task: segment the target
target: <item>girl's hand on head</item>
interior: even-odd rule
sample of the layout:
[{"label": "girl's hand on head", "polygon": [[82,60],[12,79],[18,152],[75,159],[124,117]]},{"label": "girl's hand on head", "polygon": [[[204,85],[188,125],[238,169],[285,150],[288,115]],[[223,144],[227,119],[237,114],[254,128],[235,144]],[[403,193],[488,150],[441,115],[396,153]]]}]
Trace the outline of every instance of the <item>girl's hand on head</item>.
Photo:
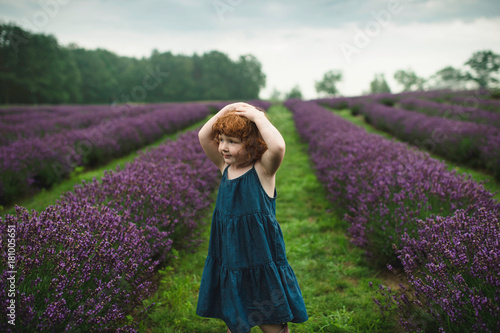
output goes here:
[{"label": "girl's hand on head", "polygon": [[250,106],[249,104],[242,102],[235,102],[237,103],[232,103],[225,106],[221,111],[227,112],[235,110],[240,107],[245,106]]},{"label": "girl's hand on head", "polygon": [[243,106],[239,106],[239,107],[235,109],[237,115],[243,116],[253,122],[259,117],[264,115],[264,113],[263,112],[248,104],[247,104]]}]

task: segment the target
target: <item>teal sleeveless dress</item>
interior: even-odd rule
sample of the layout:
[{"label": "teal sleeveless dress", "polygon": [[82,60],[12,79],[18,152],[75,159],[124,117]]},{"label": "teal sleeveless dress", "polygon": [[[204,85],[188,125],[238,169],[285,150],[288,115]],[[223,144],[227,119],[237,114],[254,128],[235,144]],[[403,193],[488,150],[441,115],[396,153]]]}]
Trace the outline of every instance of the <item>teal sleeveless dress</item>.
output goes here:
[{"label": "teal sleeveless dress", "polygon": [[300,323],[308,319],[304,301],[295,275],[286,258],[284,241],[282,231],[276,219],[275,204],[277,194],[275,189],[273,199],[267,194],[261,184],[254,166],[249,171],[239,177],[229,180],[225,169],[220,183],[216,205],[212,219],[209,247],[201,282],[196,313],[200,316],[222,319],[233,333],[247,333],[254,326],[265,324],[276,324],[288,322]]}]

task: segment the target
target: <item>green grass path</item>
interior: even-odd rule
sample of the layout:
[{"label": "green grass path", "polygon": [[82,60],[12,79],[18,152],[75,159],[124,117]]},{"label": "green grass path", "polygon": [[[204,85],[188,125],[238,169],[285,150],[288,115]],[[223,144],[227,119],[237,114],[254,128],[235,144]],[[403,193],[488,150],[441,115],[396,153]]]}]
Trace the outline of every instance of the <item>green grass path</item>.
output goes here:
[{"label": "green grass path", "polygon": [[[373,292],[367,285],[371,280],[376,285],[381,284],[393,286],[397,283],[391,278],[383,280],[381,273],[369,268],[363,257],[363,251],[351,245],[345,234],[348,225],[332,211],[332,204],[327,201],[325,191],[316,178],[307,154],[307,145],[301,142],[294,125],[290,112],[281,105],[275,105],[268,111],[271,120],[283,135],[287,144],[286,155],[277,177],[277,218],[283,231],[288,259],[297,276],[310,318],[306,323],[290,325],[291,332],[383,332],[394,331],[394,321],[384,320],[372,300]],[[147,304],[156,303],[140,326],[140,332],[208,332],[225,332],[225,325],[221,320],[201,318],[195,314],[199,286],[206,254],[208,249],[209,227],[213,205],[205,217],[207,224],[202,235],[206,241],[195,253],[182,253],[167,267],[159,272],[160,283],[157,293],[145,302]],[[256,326],[251,332],[261,332]]]}]

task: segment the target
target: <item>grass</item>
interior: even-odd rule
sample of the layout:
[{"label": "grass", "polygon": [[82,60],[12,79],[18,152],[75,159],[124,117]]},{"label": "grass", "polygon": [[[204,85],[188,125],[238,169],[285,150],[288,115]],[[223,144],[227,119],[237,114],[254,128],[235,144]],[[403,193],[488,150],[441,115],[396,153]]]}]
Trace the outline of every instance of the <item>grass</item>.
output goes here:
[{"label": "grass", "polygon": [[[493,193],[497,192],[494,197],[498,201],[500,201],[500,183],[488,172],[471,168],[444,158],[436,154],[431,153],[430,155],[435,159],[439,160],[445,163],[449,170],[455,170],[457,173],[470,175],[476,182],[482,182],[486,189]],[[385,137],[388,139],[396,141],[401,141],[389,133],[379,130],[370,124],[366,123],[362,115],[353,116],[349,109],[337,110],[326,107],[328,109],[332,110],[337,115],[365,129],[369,133],[377,134]]]},{"label": "grass", "polygon": [[[363,251],[351,245],[345,234],[347,225],[332,208],[332,204],[327,200],[325,191],[315,176],[307,154],[307,145],[300,141],[289,111],[281,105],[273,105],[269,111],[270,118],[283,135],[287,144],[286,155],[277,177],[277,218],[283,231],[289,261],[297,276],[305,301],[310,319],[303,324],[290,324],[290,330],[295,333],[304,332],[384,332],[396,330],[394,320],[390,318],[384,319],[372,299],[373,293],[368,284],[371,280],[375,285],[382,284],[392,286],[398,285],[392,276],[369,268],[363,257]],[[177,259],[169,266],[160,271],[160,283],[156,294],[146,301],[146,305],[156,302],[146,319],[141,322],[139,332],[225,332],[225,325],[221,320],[198,317],[195,313],[200,282],[207,250],[210,230],[206,226],[202,236],[206,240],[196,253],[180,253]],[[211,211],[205,216],[206,222],[210,222]],[[261,332],[256,326],[251,332]]]},{"label": "grass", "polygon": [[[48,189],[43,189],[34,195],[19,200],[15,205],[23,206],[29,210],[33,209],[39,212],[43,211],[49,206],[55,204],[62,194],[73,190],[76,184],[81,184],[83,180],[90,182],[95,178],[99,181],[104,175],[105,171],[110,170],[115,170],[118,165],[122,170],[126,164],[134,161],[140,151],[147,149],[153,148],[169,140],[175,140],[180,134],[190,130],[196,129],[206,122],[210,116],[177,132],[171,134],[167,134],[153,143],[139,150],[117,159],[115,159],[104,165],[94,168],[78,167],[71,173],[70,177],[55,185]],[[15,214],[15,208],[14,205],[9,207],[4,207],[0,206],[0,216],[4,216],[7,214]]]}]

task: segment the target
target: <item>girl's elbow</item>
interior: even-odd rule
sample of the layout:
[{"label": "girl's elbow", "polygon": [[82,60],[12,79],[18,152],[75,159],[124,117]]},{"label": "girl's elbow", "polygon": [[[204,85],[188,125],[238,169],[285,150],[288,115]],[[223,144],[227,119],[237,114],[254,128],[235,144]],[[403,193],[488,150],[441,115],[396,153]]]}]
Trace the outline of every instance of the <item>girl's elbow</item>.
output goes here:
[{"label": "girl's elbow", "polygon": [[198,133],[198,136],[200,143],[206,142],[210,140],[211,139],[209,135],[204,131],[200,130]]},{"label": "girl's elbow", "polygon": [[286,144],[284,142],[280,145],[279,146],[279,151],[283,154],[285,153],[286,149]]},{"label": "girl's elbow", "polygon": [[274,154],[280,156],[284,156],[286,149],[286,145],[283,141],[283,143],[280,143],[273,147],[273,149],[272,149]]},{"label": "girl's elbow", "polygon": [[200,140],[204,138],[206,135],[205,131],[203,128],[198,131],[198,136]]},{"label": "girl's elbow", "polygon": [[284,140],[283,140],[279,142],[278,145],[278,150],[284,153],[286,149],[286,144]]}]

